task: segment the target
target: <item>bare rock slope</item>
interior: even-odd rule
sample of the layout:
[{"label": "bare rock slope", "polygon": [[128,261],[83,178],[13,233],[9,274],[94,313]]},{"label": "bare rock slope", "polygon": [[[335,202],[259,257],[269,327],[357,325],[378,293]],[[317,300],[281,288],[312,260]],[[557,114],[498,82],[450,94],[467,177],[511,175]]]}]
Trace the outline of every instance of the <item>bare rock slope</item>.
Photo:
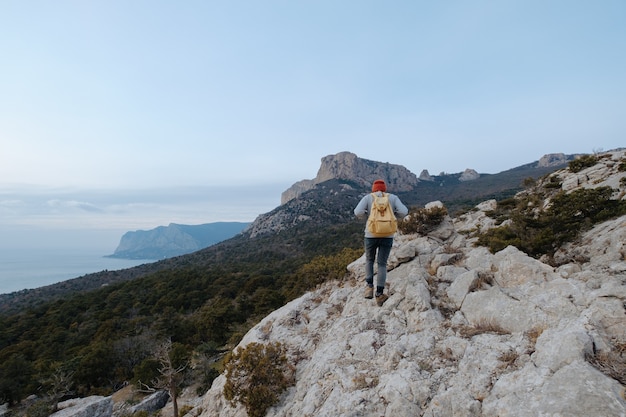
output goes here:
[{"label": "bare rock slope", "polygon": [[[397,237],[390,260],[388,283],[389,300],[381,307],[363,297],[364,258],[350,264],[351,279],[327,283],[267,316],[242,339],[240,348],[252,343],[280,342],[285,346],[295,371],[295,383],[268,412],[267,416],[486,416],[626,416],[624,360],[626,341],[626,216],[597,225],[578,241],[563,248],[560,255],[566,263],[554,269],[511,246],[494,254],[474,244],[471,231],[493,227],[493,220],[484,214],[497,204],[489,200],[461,218],[449,219],[428,236],[410,235]],[[574,174],[566,170],[559,171],[565,190],[611,183],[622,187],[625,174],[616,167],[625,160],[624,152],[609,153],[595,166]],[[216,379],[200,405],[190,415],[230,417],[247,416],[244,407],[231,405],[223,396],[224,374]],[[567,253],[584,253],[584,257],[567,257]],[[621,367],[609,358],[621,358]],[[625,198],[622,190],[614,198]]]}]

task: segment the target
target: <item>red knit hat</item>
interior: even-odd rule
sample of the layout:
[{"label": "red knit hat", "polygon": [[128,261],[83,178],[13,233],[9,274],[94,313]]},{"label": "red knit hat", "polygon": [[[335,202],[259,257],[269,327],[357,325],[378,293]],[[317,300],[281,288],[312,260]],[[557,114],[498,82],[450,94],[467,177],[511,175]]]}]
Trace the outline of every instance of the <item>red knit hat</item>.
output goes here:
[{"label": "red knit hat", "polygon": [[387,189],[386,184],[383,179],[379,179],[375,181],[374,182],[372,186],[372,192],[383,191],[381,192],[386,192]]}]

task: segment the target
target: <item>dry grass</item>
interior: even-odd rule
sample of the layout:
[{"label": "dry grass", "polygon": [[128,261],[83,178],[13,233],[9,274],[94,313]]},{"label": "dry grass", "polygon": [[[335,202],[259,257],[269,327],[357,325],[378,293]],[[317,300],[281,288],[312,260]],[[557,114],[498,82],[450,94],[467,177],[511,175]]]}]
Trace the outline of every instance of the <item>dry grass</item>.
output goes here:
[{"label": "dry grass", "polygon": [[[443,253],[449,254],[453,254],[458,253],[458,250],[448,243],[447,243],[443,245],[442,250],[443,248]],[[462,257],[462,254],[458,254],[461,255]]]},{"label": "dry grass", "polygon": [[437,307],[443,316],[446,320],[450,320],[459,309],[451,302],[447,296],[442,296],[439,303]]},{"label": "dry grass", "polygon": [[505,369],[513,366],[515,362],[519,357],[519,354],[515,351],[511,349],[511,350],[508,351],[501,354],[498,358],[498,360],[503,363],[500,366],[501,369]]},{"label": "dry grass", "polygon": [[618,381],[623,385],[626,385],[626,342],[617,341],[613,341],[613,345],[610,351],[595,352],[586,355],[586,360],[604,374]]},{"label": "dry grass", "polygon": [[370,389],[375,387],[378,385],[379,381],[378,377],[374,376],[375,377],[370,377],[364,373],[360,373],[353,377],[352,381],[355,386],[356,390],[366,389]]},{"label": "dry grass", "polygon": [[288,352],[289,358],[292,365],[296,366],[301,362],[310,359],[310,358],[303,349],[297,347]]},{"label": "dry grass", "polygon": [[525,332],[524,335],[528,338],[529,342],[529,347],[527,352],[528,354],[532,354],[535,350],[535,346],[538,339],[546,328],[540,326],[531,329]]},{"label": "dry grass", "polygon": [[139,392],[134,385],[127,385],[127,386],[117,391],[112,395],[112,399],[114,403],[119,403],[136,404],[140,402],[146,395],[146,394]]},{"label": "dry grass", "polygon": [[510,334],[510,331],[505,329],[495,322],[491,320],[486,319],[482,319],[473,326],[463,326],[458,329],[459,333],[462,337],[470,338],[476,335],[481,334],[489,333],[501,335]]},{"label": "dry grass", "polygon": [[269,340],[269,338],[273,328],[273,321],[267,321],[262,327],[258,329],[259,335],[259,339],[265,341]]},{"label": "dry grass", "polygon": [[494,283],[494,273],[489,272],[478,271],[478,278],[474,281],[469,289],[469,292],[473,292],[481,289],[486,286],[492,286]]},{"label": "dry grass", "polygon": [[343,310],[344,306],[341,304],[334,304],[330,306],[329,306],[327,310],[327,313],[329,317],[336,317],[340,316]]},{"label": "dry grass", "polygon": [[455,355],[451,348],[447,347],[444,349],[439,349],[435,352],[436,356],[440,359],[445,363],[457,363],[458,359]]},{"label": "dry grass", "polygon": [[434,368],[433,369],[433,365],[432,361],[424,359],[420,359],[419,361],[418,359],[418,365],[420,369],[428,372],[432,372]]}]

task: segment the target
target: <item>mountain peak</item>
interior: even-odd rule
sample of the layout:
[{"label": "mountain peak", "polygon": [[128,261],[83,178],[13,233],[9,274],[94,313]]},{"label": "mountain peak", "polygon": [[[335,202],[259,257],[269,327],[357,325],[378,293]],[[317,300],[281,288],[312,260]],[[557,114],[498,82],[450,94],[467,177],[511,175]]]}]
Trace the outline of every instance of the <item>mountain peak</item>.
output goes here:
[{"label": "mountain peak", "polygon": [[416,175],[401,165],[379,162],[360,158],[354,153],[345,151],[321,158],[321,165],[315,178],[311,180],[303,180],[296,183],[281,195],[281,204],[284,204],[311,189],[316,185],[333,179],[348,180],[369,189],[374,180],[381,178],[386,181],[389,189],[398,192],[411,190],[419,181]]}]

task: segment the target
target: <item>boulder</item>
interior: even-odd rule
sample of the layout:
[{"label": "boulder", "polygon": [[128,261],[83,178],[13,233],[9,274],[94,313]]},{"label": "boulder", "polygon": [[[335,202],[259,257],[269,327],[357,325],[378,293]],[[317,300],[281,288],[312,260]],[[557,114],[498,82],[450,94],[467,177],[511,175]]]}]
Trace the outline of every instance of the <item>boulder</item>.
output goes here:
[{"label": "boulder", "polygon": [[132,406],[130,410],[131,414],[140,411],[146,411],[149,413],[162,409],[167,403],[169,399],[169,395],[167,391],[159,390],[145,398],[138,404]]},{"label": "boulder", "polygon": [[49,417],[112,417],[113,405],[112,397],[94,396],[84,398],[72,399],[59,403],[59,411],[54,413]]},{"label": "boulder", "polygon": [[478,172],[473,169],[466,169],[461,175],[459,178],[459,181],[471,181],[480,178],[480,174]]}]

